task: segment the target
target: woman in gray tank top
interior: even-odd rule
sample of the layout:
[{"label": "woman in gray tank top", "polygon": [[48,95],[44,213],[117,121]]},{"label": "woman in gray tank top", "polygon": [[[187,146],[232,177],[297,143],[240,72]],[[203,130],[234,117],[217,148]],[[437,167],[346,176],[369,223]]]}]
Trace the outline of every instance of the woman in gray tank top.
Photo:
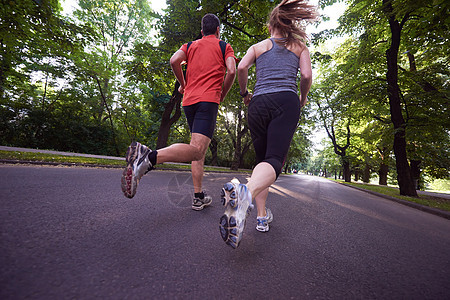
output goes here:
[{"label": "woman in gray tank top", "polygon": [[[225,184],[221,194],[223,203],[226,207],[224,215],[220,218],[220,232],[225,242],[234,248],[238,246],[241,239],[247,213],[253,206],[252,202],[254,198],[257,206],[257,230],[263,232],[269,231],[269,223],[274,219],[271,211],[265,206],[269,188],[276,180],[281,172],[294,133],[299,119],[300,109],[307,103],[307,97],[312,81],[312,73],[309,52],[303,41],[306,39],[306,34],[299,25],[302,21],[314,21],[317,16],[316,7],[309,5],[307,1],[299,0],[284,0],[272,10],[268,26],[271,37],[250,47],[238,66],[238,79],[240,87],[240,92],[245,104],[249,106],[248,111],[248,122],[256,155],[256,164],[248,184],[241,184],[233,181]],[[253,95],[247,91],[248,71],[252,64],[256,65],[256,82]],[[301,75],[300,84],[300,95],[297,80],[299,70]]]}]

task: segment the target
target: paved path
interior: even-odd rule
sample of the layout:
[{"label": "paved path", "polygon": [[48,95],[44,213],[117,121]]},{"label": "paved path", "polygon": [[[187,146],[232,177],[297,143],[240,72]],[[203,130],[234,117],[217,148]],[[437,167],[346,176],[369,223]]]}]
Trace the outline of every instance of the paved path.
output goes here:
[{"label": "paved path", "polygon": [[[230,174],[207,173],[204,184],[214,199],[212,206],[199,213],[190,209],[191,178],[188,172],[151,172],[142,179],[135,199],[125,199],[120,190],[120,170],[112,169],[14,166],[0,165],[0,299],[230,299],[447,299],[450,294],[450,221],[424,212],[319,178],[301,175],[281,177],[271,190],[269,204],[274,214],[274,221],[268,234],[255,231],[255,211],[248,220],[241,246],[235,251],[221,240],[217,223],[224,210],[217,199],[221,185],[232,178]],[[244,182],[244,175],[237,175]]]}]

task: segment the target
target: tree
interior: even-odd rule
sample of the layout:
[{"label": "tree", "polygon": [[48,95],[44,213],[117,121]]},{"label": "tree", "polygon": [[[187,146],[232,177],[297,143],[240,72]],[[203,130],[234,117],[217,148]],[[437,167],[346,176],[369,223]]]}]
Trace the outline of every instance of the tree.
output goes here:
[{"label": "tree", "polygon": [[[196,39],[201,38],[200,27],[201,13],[198,9],[200,5],[198,1],[188,1],[175,0],[171,1],[167,1],[168,7],[165,15],[160,17],[161,22],[158,27],[160,31],[159,35],[161,40],[159,45],[153,49],[153,53],[157,53],[156,60],[152,60],[159,71],[164,70],[170,75],[169,79],[173,87],[171,92],[171,96],[164,105],[164,111],[161,118],[156,148],[162,148],[166,146],[169,139],[169,136],[172,125],[176,123],[181,115],[181,103],[183,95],[178,92],[179,84],[173,76],[168,63],[171,56],[175,51],[179,49],[182,44]],[[166,63],[161,66],[161,60]]]},{"label": "tree", "polygon": [[123,73],[122,69],[127,61],[126,51],[130,45],[146,39],[150,28],[150,22],[153,16],[147,1],[143,0],[103,1],[79,0],[80,9],[74,12],[79,21],[88,26],[96,33],[95,38],[85,51],[80,53],[74,60],[79,69],[96,84],[98,90],[99,108],[95,117],[98,122],[103,122],[105,112],[111,128],[113,141],[118,156],[120,152],[116,139],[113,110],[118,103],[120,96],[119,90],[122,82]]},{"label": "tree", "polygon": [[72,22],[60,14],[61,8],[58,1],[42,0],[44,1],[15,1],[1,4],[0,47],[0,113],[1,117],[0,130],[1,142],[5,144],[27,146],[46,145],[46,135],[51,128],[50,123],[58,103],[63,97],[64,91],[60,82],[69,78],[68,74],[71,63],[70,55],[82,47],[86,37],[79,37],[89,35],[86,29]]},{"label": "tree", "polygon": [[71,46],[71,41],[69,37],[65,35],[65,31],[71,29],[72,24],[68,24],[63,20],[59,14],[61,9],[58,1],[50,0],[45,0],[41,1],[21,1],[8,3],[2,3],[1,7],[0,44],[0,96],[3,100],[12,94],[5,95],[5,92],[12,92],[11,89],[18,85],[19,81],[25,81],[29,80],[30,65],[41,63],[43,58],[60,55]]},{"label": "tree", "polygon": [[[172,0],[167,2],[168,6],[165,15],[160,18],[160,42],[158,46],[140,45],[149,51],[141,53],[133,63],[133,71],[137,71],[147,75],[139,77],[142,79],[155,82],[155,78],[158,78],[158,83],[162,83],[161,78],[171,78],[154,74],[172,74],[168,65],[160,65],[160,60],[168,62],[171,55],[184,43],[201,38],[200,31],[201,18],[207,13],[215,13],[222,22],[221,38],[231,44],[237,56],[243,55],[249,46],[267,36],[267,31],[265,24],[267,15],[274,4],[263,1],[208,1],[208,2]],[[231,120],[226,116],[221,116],[223,109],[219,113],[217,133],[221,131],[220,126],[225,126],[224,132],[227,132],[234,149],[232,155],[232,168],[236,169],[243,165],[244,157],[251,145],[246,123],[245,110],[237,93],[237,89],[233,89],[229,94],[223,106],[227,106],[227,112],[232,111],[235,119]],[[180,108],[181,96],[176,88],[172,88],[170,100],[165,105],[158,136],[157,148],[165,146],[172,126],[178,119],[180,115]],[[213,139],[210,149],[214,152],[213,161],[217,161],[215,155],[217,154],[215,141],[223,141],[228,139]],[[141,66],[145,65],[146,69]]]},{"label": "tree", "polygon": [[350,160],[347,154],[347,150],[350,145],[350,139],[351,135],[350,126],[352,119],[350,112],[351,102],[349,102],[350,98],[343,93],[340,93],[338,75],[336,72],[333,77],[329,77],[316,84],[312,89],[309,97],[317,107],[318,119],[321,123],[332,143],[335,154],[341,157],[342,164],[343,164],[344,179],[347,183],[351,181],[350,174]]},{"label": "tree", "polygon": [[407,157],[405,132],[406,128],[406,123],[402,113],[400,89],[398,82],[398,54],[400,46],[401,33],[405,23],[409,18],[410,12],[397,15],[394,11],[392,4],[392,0],[383,0],[384,11],[388,19],[391,35],[390,47],[386,50],[387,68],[386,77],[391,116],[391,120],[394,126],[395,131],[394,136],[394,153],[396,157],[397,173],[397,178],[400,189],[400,195],[417,196]]},{"label": "tree", "polygon": [[[393,146],[396,162],[398,182],[401,194],[408,195],[416,195],[415,189],[407,156],[412,156],[410,145],[417,144],[420,140],[413,140],[411,133],[418,129],[413,127],[416,118],[428,109],[423,100],[428,98],[432,107],[439,106],[434,103],[445,101],[445,93],[441,91],[445,87],[445,80],[440,79],[449,75],[439,69],[448,70],[448,55],[443,54],[441,50],[431,50],[428,55],[423,55],[424,49],[441,49],[448,44],[448,38],[443,39],[438,36],[448,36],[448,22],[445,21],[448,16],[448,5],[443,1],[434,1],[430,3],[426,1],[404,1],[382,0],[378,1],[348,1],[348,9],[340,20],[340,26],[337,32],[351,35],[357,42],[358,47],[353,58],[354,67],[371,70],[374,75],[384,71],[384,91],[378,94],[385,96],[388,100],[389,118],[394,128],[393,134],[394,138]],[[414,74],[398,74],[401,67],[400,53],[418,53],[428,58],[423,65],[427,80],[420,80],[415,76],[416,85],[423,87],[427,86],[428,90],[424,89],[422,94],[418,93],[411,81],[406,80],[408,75],[411,79]],[[432,73],[425,70],[432,65],[440,72]],[[356,88],[361,85],[351,81],[348,88]],[[434,89],[430,89],[426,82],[431,82],[435,83]],[[441,133],[448,136],[444,124]],[[432,93],[437,100],[433,101],[428,97]],[[324,4],[329,4],[337,1],[324,1]],[[384,52],[384,62],[379,59]],[[377,76],[376,81],[380,81],[381,77]],[[368,104],[374,101],[363,101]],[[439,34],[433,33],[439,30]],[[366,110],[371,107],[365,106]],[[367,74],[368,78],[373,77]]]},{"label": "tree", "polygon": [[[61,17],[59,3],[54,0],[15,2],[2,6],[0,41],[1,51],[0,85],[1,96],[0,139],[3,144],[48,148],[113,155],[122,155],[130,141],[136,139],[147,141],[160,147],[170,142],[187,141],[189,136],[181,108],[181,96],[168,62],[171,56],[182,44],[200,37],[200,21],[204,14],[211,13],[218,15],[222,23],[222,39],[233,45],[237,58],[242,57],[250,45],[268,37],[266,25],[268,12],[280,1],[251,0],[237,1],[214,0],[205,2],[196,0],[169,0],[165,16],[160,16],[152,13],[146,0],[132,0],[114,1],[110,0],[80,1],[78,10],[70,17]],[[221,165],[237,167],[251,167],[255,160],[246,123],[246,110],[235,86],[223,104],[219,115],[216,132],[211,143],[211,161]],[[253,85],[255,73],[250,71],[250,89]],[[153,39],[152,27],[158,30],[157,37]],[[230,117],[228,131],[225,125],[226,117]],[[296,143],[300,148],[304,143]]]},{"label": "tree", "polygon": [[238,168],[243,167],[244,157],[247,152],[252,144],[251,139],[249,135],[249,130],[246,115],[246,109],[244,109],[245,106],[241,99],[236,100],[237,97],[230,96],[230,98],[234,98],[234,101],[230,100],[227,101],[227,106],[226,110],[222,110],[223,120],[223,124],[226,130],[229,139],[234,149],[232,157],[231,168],[233,170],[238,170]]},{"label": "tree", "polygon": [[314,126],[314,124],[312,120],[308,118],[310,114],[310,105],[307,105],[302,108],[299,121],[297,125],[297,128],[292,139],[291,143],[284,165],[284,172],[286,173],[295,166],[296,170],[300,168],[298,166],[306,164],[311,151],[312,143],[310,140],[311,130]]}]

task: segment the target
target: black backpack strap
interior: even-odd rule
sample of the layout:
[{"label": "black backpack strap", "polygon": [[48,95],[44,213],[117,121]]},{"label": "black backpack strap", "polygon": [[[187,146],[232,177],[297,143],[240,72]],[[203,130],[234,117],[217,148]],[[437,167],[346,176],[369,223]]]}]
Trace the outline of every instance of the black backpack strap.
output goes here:
[{"label": "black backpack strap", "polygon": [[225,62],[225,55],[227,43],[221,40],[220,39],[219,43],[221,50],[224,62]]},{"label": "black backpack strap", "polygon": [[187,43],[187,47],[186,54],[187,55],[188,50],[190,46],[192,43],[192,41],[191,41]]},{"label": "black backpack strap", "polygon": [[[221,40],[219,41],[219,45],[221,49],[223,60],[225,63],[225,56],[227,43]],[[186,57],[189,49],[189,48],[191,45],[193,41],[191,41],[187,43],[187,44]]]}]

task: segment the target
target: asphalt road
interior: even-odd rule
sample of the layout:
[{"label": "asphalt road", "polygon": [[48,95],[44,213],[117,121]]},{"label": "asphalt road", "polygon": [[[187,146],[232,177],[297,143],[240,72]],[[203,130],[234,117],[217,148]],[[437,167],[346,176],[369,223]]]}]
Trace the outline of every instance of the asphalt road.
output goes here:
[{"label": "asphalt road", "polygon": [[[143,178],[134,199],[126,199],[120,192],[121,170],[112,169],[41,167],[0,165],[0,299],[229,299],[450,299],[450,221],[391,201],[320,178],[302,175],[282,176],[271,190],[268,203],[274,214],[274,220],[268,234],[255,231],[256,211],[249,217],[240,247],[234,250],[223,242],[219,234],[218,223],[223,210],[218,198],[221,185],[232,178],[231,174],[206,173],[204,185],[215,201],[210,207],[199,213],[190,209],[192,185],[189,172],[152,171]],[[246,175],[237,175],[242,182]]]}]

